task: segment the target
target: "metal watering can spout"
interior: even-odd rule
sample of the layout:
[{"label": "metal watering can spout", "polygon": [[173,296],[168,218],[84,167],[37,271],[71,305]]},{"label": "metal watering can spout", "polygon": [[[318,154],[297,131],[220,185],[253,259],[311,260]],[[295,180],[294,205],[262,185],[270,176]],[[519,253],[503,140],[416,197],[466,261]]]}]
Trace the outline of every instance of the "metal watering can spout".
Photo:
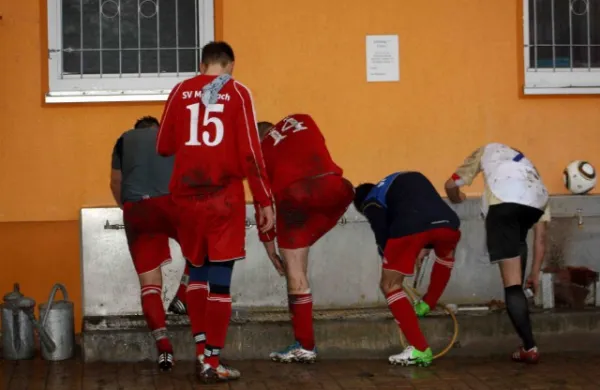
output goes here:
[{"label": "metal watering can spout", "polygon": [[50,352],[54,352],[56,349],[56,345],[46,330],[46,324],[53,305],[56,294],[59,289],[62,293],[64,301],[68,301],[68,294],[64,285],[59,283],[54,285],[47,302],[45,313],[41,319],[41,324],[36,326],[40,334],[41,341],[43,342]]},{"label": "metal watering can spout", "polygon": [[14,350],[19,352],[21,348],[21,341],[19,332],[20,330],[18,325],[19,319],[19,303],[24,297],[20,292],[20,287],[19,283],[15,283],[12,292],[5,294],[3,298],[4,302],[12,311],[12,316],[13,324],[17,325],[14,327],[15,335],[12,341]]},{"label": "metal watering can spout", "polygon": [[[67,359],[73,356],[74,350],[74,332],[73,303],[69,301],[67,290],[63,284],[58,283],[53,286],[47,303],[39,304],[40,316],[40,335],[43,343],[41,351],[43,358],[47,360],[58,361]],[[60,290],[63,296],[63,300],[55,300],[56,294]]]}]

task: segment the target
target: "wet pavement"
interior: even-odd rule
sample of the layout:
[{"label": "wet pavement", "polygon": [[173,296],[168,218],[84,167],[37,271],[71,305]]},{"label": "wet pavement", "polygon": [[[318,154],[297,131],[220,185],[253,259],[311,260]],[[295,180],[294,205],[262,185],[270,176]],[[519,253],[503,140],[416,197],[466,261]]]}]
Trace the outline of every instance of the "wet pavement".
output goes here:
[{"label": "wet pavement", "polygon": [[123,364],[94,363],[84,364],[79,361],[48,363],[41,360],[14,362],[0,361],[0,390],[106,390],[163,389],[167,390],[218,389],[260,390],[293,389],[309,390],[316,389],[472,389],[600,389],[600,355],[565,354],[561,355],[543,355],[539,365],[529,366],[513,363],[503,358],[474,359],[460,358],[442,358],[429,368],[406,368],[389,366],[385,361],[371,360],[347,360],[341,361],[325,360],[313,365],[285,365],[262,361],[232,361],[231,364],[242,371],[243,378],[233,383],[207,386],[196,383],[193,374],[193,364],[189,362],[179,362],[171,373],[159,373],[152,363]]}]

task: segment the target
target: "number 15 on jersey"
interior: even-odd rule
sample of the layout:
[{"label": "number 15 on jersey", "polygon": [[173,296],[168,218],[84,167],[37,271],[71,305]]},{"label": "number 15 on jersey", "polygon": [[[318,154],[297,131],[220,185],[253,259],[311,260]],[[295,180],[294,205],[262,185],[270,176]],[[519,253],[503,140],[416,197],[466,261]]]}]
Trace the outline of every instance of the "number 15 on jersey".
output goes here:
[{"label": "number 15 on jersey", "polygon": [[[211,104],[207,105],[204,111],[203,121],[201,126],[199,126],[199,122],[200,102],[186,106],[186,108],[190,113],[190,135],[189,140],[184,144],[188,146],[199,146],[204,145],[212,147],[218,145],[222,142],[224,134],[224,125],[221,119],[213,115],[215,113],[223,113],[224,109],[224,104]],[[199,134],[202,130],[202,143],[199,139]]]}]

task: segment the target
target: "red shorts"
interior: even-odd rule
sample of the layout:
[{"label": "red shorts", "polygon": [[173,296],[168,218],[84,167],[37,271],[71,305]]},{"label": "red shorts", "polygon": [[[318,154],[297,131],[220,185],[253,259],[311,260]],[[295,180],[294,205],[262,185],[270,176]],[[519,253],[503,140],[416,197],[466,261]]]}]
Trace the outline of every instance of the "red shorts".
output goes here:
[{"label": "red shorts", "polygon": [[460,230],[448,228],[438,228],[399,238],[392,238],[387,241],[384,253],[383,269],[397,272],[409,276],[413,275],[416,260],[420,252],[426,245],[431,244],[437,256],[443,258],[451,255],[460,240],[461,234]]},{"label": "red shorts", "polygon": [[295,182],[275,196],[276,200],[276,230],[278,238],[278,247],[286,249],[297,249],[311,246],[336,225],[347,209],[354,197],[354,190],[352,184],[343,177],[336,175],[327,175]]},{"label": "red shorts", "polygon": [[210,197],[201,200],[187,197],[174,198],[177,206],[178,224],[177,232],[183,256],[195,266],[203,266],[206,256],[213,262],[222,262],[243,259],[245,255],[246,215],[246,208],[243,184],[239,182],[231,185]]},{"label": "red shorts", "polygon": [[174,206],[169,195],[132,202],[125,202],[123,206],[123,217],[128,244],[134,266],[138,274],[143,274],[154,270],[171,261],[171,255],[169,245],[169,237],[176,238]]}]

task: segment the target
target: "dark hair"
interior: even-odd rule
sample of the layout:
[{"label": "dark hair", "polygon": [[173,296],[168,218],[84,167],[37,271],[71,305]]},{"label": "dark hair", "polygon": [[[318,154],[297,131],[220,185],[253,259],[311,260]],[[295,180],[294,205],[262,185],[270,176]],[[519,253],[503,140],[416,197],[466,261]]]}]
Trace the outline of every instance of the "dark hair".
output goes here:
[{"label": "dark hair", "polygon": [[159,122],[155,117],[149,116],[145,116],[137,120],[134,126],[135,129],[145,128],[149,128],[155,126],[159,127]]},{"label": "dark hair", "polygon": [[356,187],[355,189],[354,206],[358,212],[362,213],[363,209],[363,203],[368,195],[375,185],[372,183],[363,183]]},{"label": "dark hair", "polygon": [[225,42],[221,41],[215,41],[207,44],[202,48],[201,59],[202,64],[206,65],[210,65],[218,63],[222,66],[226,66],[230,63],[235,61],[234,52],[230,45]]},{"label": "dark hair", "polygon": [[262,121],[257,124],[259,135],[261,139],[265,137],[269,129],[271,129],[274,125],[270,122],[266,121]]}]

